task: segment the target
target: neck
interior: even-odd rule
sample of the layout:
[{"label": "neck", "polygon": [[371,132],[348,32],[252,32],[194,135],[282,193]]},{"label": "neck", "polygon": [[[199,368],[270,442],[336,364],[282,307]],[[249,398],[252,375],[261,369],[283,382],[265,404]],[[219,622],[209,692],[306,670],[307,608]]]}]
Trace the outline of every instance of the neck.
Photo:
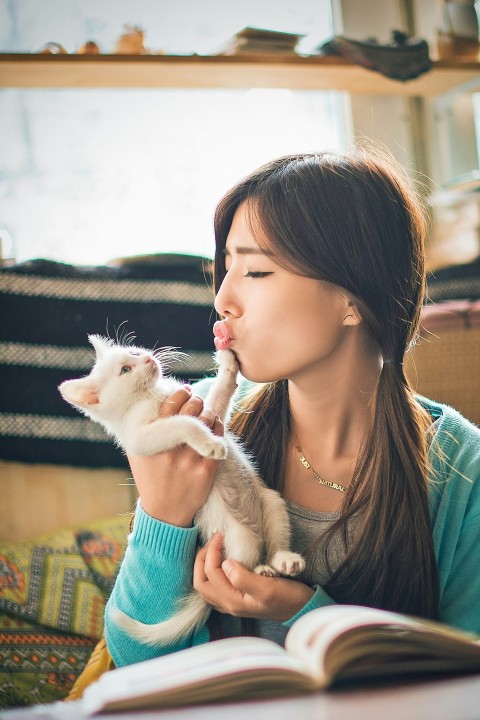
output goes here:
[{"label": "neck", "polygon": [[377,353],[371,352],[349,353],[327,359],[309,373],[300,378],[294,378],[289,381],[289,396],[293,434],[305,453],[314,466],[317,458],[322,457],[322,464],[349,458],[355,461],[368,426],[369,404],[373,395],[381,367],[380,359]]}]

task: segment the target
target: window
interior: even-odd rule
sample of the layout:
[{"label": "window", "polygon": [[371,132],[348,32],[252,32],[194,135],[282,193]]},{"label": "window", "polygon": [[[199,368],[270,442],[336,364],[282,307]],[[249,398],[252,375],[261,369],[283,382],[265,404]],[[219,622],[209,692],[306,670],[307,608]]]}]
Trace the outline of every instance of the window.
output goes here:
[{"label": "window", "polygon": [[[107,90],[6,90],[0,91],[0,228],[11,237],[16,261],[40,257],[81,264],[97,264],[118,256],[166,252],[178,252],[212,256],[212,221],[215,204],[234,182],[260,164],[276,156],[293,152],[323,149],[341,149],[346,142],[340,93],[262,89],[242,90]],[[145,28],[145,46],[171,53],[207,52],[246,25],[304,33],[303,49],[307,50],[332,33],[330,3],[325,0],[274,0],[236,3],[187,1],[175,3],[175,18],[168,2],[136,2],[134,19],[130,3],[102,3],[102,11],[110,16],[100,18],[96,2],[44,2],[0,0],[4,20],[1,40],[3,52],[37,50],[47,41],[61,42],[70,52],[88,39],[96,39],[103,51],[110,53],[126,19]]]}]

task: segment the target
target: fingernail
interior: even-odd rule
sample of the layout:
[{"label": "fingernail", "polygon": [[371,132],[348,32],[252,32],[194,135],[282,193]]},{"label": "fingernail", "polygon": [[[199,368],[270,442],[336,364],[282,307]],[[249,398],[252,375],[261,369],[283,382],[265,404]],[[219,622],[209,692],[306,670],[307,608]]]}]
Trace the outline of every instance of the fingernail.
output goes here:
[{"label": "fingernail", "polygon": [[229,575],[232,570],[233,570],[234,566],[234,562],[231,560],[226,559],[222,564],[222,568],[226,575]]}]

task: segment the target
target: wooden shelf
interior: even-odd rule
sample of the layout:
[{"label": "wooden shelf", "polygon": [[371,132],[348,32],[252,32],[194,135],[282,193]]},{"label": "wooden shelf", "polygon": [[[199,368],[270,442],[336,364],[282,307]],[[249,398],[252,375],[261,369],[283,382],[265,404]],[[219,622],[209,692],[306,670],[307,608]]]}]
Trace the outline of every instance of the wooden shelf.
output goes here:
[{"label": "wooden shelf", "polygon": [[444,61],[434,62],[432,70],[413,80],[403,82],[392,80],[380,74],[353,64],[342,58],[318,56],[301,57],[293,55],[273,56],[269,55],[235,56],[98,55],[0,54],[0,87],[7,88],[250,88],[287,88],[301,90],[335,90],[358,94],[432,97],[460,87],[473,91],[480,88],[480,62],[453,63]]}]

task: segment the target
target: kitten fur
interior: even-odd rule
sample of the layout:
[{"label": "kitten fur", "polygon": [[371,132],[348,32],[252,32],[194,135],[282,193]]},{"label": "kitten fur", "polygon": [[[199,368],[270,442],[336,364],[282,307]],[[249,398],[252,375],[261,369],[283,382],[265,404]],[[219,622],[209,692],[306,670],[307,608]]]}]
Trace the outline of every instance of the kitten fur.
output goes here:
[{"label": "kitten fur", "polygon": [[[163,374],[162,363],[169,355],[164,349],[155,353],[139,347],[123,346],[97,335],[90,335],[89,339],[96,352],[95,363],[89,375],[80,379],[64,381],[58,388],[63,398],[93,420],[101,424],[127,454],[149,455],[171,449],[181,444],[188,444],[202,456],[220,460],[212,488],[207,500],[194,519],[203,545],[217,532],[223,532],[225,558],[231,558],[260,574],[295,576],[304,570],[305,562],[301,556],[290,551],[290,525],[285,503],[278,493],[266,487],[255,470],[251,461],[237,440],[228,431],[224,437],[217,437],[199,418],[183,415],[159,418],[158,411],[165,398],[181,386],[180,382]],[[170,644],[188,636],[205,623],[212,608],[194,589],[181,601],[175,615],[163,622],[149,625],[139,622],[117,609],[112,614],[113,620],[139,642],[154,646]],[[229,350],[216,352],[217,376],[205,401],[205,407],[210,407],[225,423],[236,386],[238,367],[234,354]]]}]

